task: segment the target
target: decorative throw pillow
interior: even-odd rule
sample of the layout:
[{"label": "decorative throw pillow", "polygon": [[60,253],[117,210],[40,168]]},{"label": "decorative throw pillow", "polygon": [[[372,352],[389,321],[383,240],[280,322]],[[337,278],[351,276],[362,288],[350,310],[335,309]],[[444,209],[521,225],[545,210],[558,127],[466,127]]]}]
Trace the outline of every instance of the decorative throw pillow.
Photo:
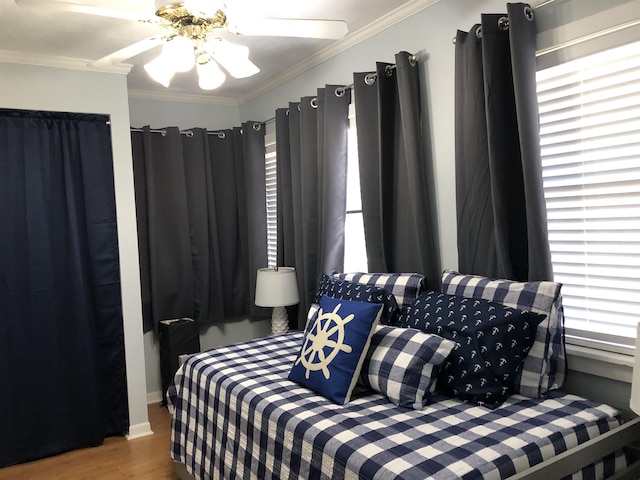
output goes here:
[{"label": "decorative throw pillow", "polygon": [[316,303],[312,303],[308,311],[307,316],[305,327],[305,332],[312,326],[316,316],[319,309],[319,305]]},{"label": "decorative throw pillow", "polygon": [[566,376],[567,364],[564,337],[564,319],[561,294],[561,284],[549,281],[529,282],[518,282],[507,280],[494,280],[478,275],[466,275],[445,269],[442,278],[442,289],[444,293],[460,295],[497,302],[504,305],[545,315],[547,317],[538,325],[535,341],[516,380],[514,387],[515,392],[531,398],[541,398],[548,392],[562,387]]},{"label": "decorative throw pillow", "polygon": [[289,379],[310,388],[328,399],[340,404],[348,403],[360,373],[363,361],[370,344],[371,337],[379,321],[383,308],[382,304],[343,300],[323,296],[320,300],[318,313],[313,323],[304,334],[302,346],[289,375]]},{"label": "decorative throw pillow", "polygon": [[393,294],[400,310],[412,305],[415,300],[422,291],[424,283],[424,275],[413,273],[344,273],[333,272],[332,276],[342,279],[351,281],[355,283],[371,285],[385,289]]},{"label": "decorative throw pillow", "polygon": [[441,365],[454,347],[454,342],[432,334],[428,334],[412,328],[402,328],[379,325],[374,333],[361,370],[360,379],[362,384],[384,395],[395,405],[421,410],[430,400],[430,394],[435,384]]},{"label": "decorative throw pillow", "polygon": [[397,317],[398,305],[393,294],[385,289],[371,285],[361,284],[339,279],[323,273],[316,295],[316,304],[323,295],[334,298],[364,302],[383,304],[384,308],[382,313],[381,322],[385,324],[395,323]]},{"label": "decorative throw pillow", "polygon": [[420,296],[400,319],[399,326],[416,328],[429,333],[434,333],[455,342],[451,355],[445,360],[438,381],[438,387],[460,398],[493,408],[502,403],[512,392],[516,375],[519,371],[535,338],[536,327],[545,316],[512,308],[493,302],[435,292],[427,292]]}]

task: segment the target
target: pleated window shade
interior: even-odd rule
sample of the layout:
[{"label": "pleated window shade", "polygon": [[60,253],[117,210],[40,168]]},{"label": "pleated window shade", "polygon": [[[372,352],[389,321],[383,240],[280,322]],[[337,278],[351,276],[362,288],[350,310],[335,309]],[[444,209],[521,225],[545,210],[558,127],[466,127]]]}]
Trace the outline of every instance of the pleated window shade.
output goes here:
[{"label": "pleated window shade", "polygon": [[625,350],[634,343],[640,308],[640,42],[577,59],[539,71],[537,76],[544,189],[547,203],[549,236],[555,280],[563,284],[563,297],[568,340],[587,339],[587,345],[598,343],[608,350]]}]

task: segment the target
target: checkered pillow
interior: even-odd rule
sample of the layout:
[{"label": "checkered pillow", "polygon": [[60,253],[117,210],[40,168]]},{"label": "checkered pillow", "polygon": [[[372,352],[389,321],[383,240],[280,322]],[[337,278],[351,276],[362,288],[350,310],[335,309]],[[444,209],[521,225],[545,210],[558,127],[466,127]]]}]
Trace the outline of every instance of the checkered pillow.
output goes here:
[{"label": "checkered pillow", "polygon": [[385,395],[394,405],[420,410],[429,403],[430,396],[442,364],[454,347],[454,343],[436,335],[424,333],[416,329],[385,326],[379,325],[372,337],[371,344],[364,361],[360,376],[361,383],[370,388]]},{"label": "checkered pillow", "polygon": [[424,282],[424,276],[416,273],[343,273],[333,272],[332,275],[337,278],[351,281],[355,283],[370,285],[382,288],[393,293],[399,308],[402,310],[412,304],[422,291]]},{"label": "checkered pillow", "polygon": [[564,319],[561,295],[561,284],[549,281],[531,282],[518,282],[507,280],[494,280],[476,275],[466,275],[445,269],[442,278],[442,292],[497,302],[510,307],[542,314],[547,316],[538,326],[534,343],[515,382],[514,391],[531,398],[540,398],[550,391],[561,388],[565,380],[567,367],[564,337]]}]

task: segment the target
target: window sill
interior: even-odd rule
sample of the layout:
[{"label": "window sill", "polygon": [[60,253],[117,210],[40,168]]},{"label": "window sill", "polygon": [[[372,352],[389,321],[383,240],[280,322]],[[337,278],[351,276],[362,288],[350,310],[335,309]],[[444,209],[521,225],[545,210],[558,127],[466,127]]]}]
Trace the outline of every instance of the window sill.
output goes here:
[{"label": "window sill", "polygon": [[634,357],[631,355],[606,351],[568,343],[566,346],[569,369],[575,371],[624,382],[631,383],[632,379]]}]

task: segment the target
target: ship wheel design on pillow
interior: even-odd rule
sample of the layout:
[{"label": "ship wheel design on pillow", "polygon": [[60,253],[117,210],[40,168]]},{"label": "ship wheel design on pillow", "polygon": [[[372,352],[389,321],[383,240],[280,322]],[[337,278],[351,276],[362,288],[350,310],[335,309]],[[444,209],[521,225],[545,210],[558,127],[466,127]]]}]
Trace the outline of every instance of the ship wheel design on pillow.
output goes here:
[{"label": "ship wheel design on pillow", "polygon": [[354,318],[354,314],[350,314],[343,319],[337,312],[342,304],[338,304],[332,312],[324,312],[320,310],[313,326],[306,337],[302,350],[296,364],[302,363],[306,370],[305,375],[308,380],[311,371],[316,371],[321,370],[326,379],[330,379],[329,365],[340,351],[347,353],[352,353],[352,347],[344,343],[345,333],[344,326]]}]

